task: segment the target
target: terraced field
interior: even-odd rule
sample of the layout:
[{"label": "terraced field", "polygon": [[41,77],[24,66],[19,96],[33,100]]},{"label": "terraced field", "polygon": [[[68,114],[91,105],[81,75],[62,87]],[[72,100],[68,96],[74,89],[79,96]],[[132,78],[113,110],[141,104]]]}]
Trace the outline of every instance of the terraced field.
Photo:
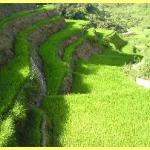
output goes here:
[{"label": "terraced field", "polygon": [[149,104],[150,95],[149,91],[137,86],[130,78],[123,73],[123,65],[127,63],[133,59],[134,55],[125,54],[125,53],[118,52],[110,47],[102,54],[92,56],[89,60],[80,60],[78,61],[73,73],[73,83],[72,87],[71,94],[64,96],[49,96],[44,102],[43,109],[47,110],[47,114],[51,117],[53,123],[55,134],[54,136],[55,142],[54,144],[64,146],[148,146],[150,143],[147,132],[148,133],[150,129],[149,124],[149,110],[150,102]]},{"label": "terraced field", "polygon": [[[79,20],[65,20],[57,13],[52,5],[36,8],[24,11],[19,11],[8,16],[4,16],[0,22],[0,87],[0,113],[1,117],[0,124],[0,146],[150,146],[149,133],[150,129],[149,122],[150,95],[149,91],[137,86],[123,71],[124,64],[133,61],[135,55],[125,53],[124,46],[128,44],[120,38],[117,34],[112,31],[91,28],[85,29],[84,27],[90,22]],[[104,42],[107,37],[110,37],[109,45],[106,46]]]}]

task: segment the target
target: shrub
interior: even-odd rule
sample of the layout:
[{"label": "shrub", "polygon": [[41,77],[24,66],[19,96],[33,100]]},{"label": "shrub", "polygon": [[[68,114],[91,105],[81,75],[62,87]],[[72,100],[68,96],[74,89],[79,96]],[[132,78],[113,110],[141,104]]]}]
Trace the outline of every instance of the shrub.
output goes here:
[{"label": "shrub", "polygon": [[102,45],[107,48],[108,46],[109,48],[109,41],[106,37],[105,39],[103,39]]},{"label": "shrub", "polygon": [[134,46],[133,49],[133,53],[137,53],[137,47]]},{"label": "shrub", "polygon": [[150,79],[150,57],[145,57],[142,61],[139,68],[138,73],[138,77],[141,77],[145,79]]}]

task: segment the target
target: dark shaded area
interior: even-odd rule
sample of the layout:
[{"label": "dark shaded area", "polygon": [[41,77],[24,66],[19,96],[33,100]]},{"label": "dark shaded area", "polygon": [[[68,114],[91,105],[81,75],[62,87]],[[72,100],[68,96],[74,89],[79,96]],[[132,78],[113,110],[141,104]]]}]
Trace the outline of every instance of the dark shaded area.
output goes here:
[{"label": "dark shaded area", "polygon": [[62,146],[59,139],[61,134],[64,132],[64,123],[65,123],[68,116],[67,117],[68,111],[68,107],[66,101],[65,103],[65,99],[63,95],[59,95],[61,96],[50,96],[46,98],[44,104],[43,103],[43,108],[46,112],[48,116],[52,116],[50,117],[49,118],[49,119],[51,123],[51,128],[50,132],[51,138],[51,144],[50,146],[56,147],[60,147]]},{"label": "dark shaded area", "polygon": [[18,145],[22,147],[40,147],[41,145],[41,135],[39,130],[41,126],[42,118],[42,114],[39,109],[35,108],[31,108],[33,109],[28,109],[27,111],[26,118],[23,120],[18,121],[16,124],[16,126],[17,134],[16,134]]}]

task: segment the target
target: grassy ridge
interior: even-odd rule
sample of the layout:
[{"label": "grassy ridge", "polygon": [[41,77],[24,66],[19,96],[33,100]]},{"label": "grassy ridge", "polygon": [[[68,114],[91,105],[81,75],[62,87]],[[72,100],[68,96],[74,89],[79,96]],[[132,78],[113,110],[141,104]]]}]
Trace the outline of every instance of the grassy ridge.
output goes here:
[{"label": "grassy ridge", "polygon": [[54,34],[43,44],[39,50],[39,54],[41,55],[44,65],[44,69],[47,82],[48,86],[48,91],[51,95],[55,95],[58,93],[61,83],[66,72],[67,65],[65,62],[61,61],[57,53],[58,53],[59,46],[62,41],[72,36],[76,33],[80,31],[81,27],[81,25],[88,23],[84,21],[79,21],[77,22],[68,20],[68,25],[65,29],[60,31],[60,32]]},{"label": "grassy ridge", "polygon": [[30,75],[30,48],[29,44],[27,40],[28,35],[35,30],[36,30],[44,25],[48,24],[49,23],[53,23],[61,18],[57,16],[51,19],[51,18],[44,20],[41,21],[26,29],[18,34],[16,41],[16,47],[15,52],[16,50],[16,56],[7,66],[0,70],[0,76],[4,77],[2,78],[0,78],[0,113],[1,113],[8,108],[8,107],[12,102],[19,89]]}]

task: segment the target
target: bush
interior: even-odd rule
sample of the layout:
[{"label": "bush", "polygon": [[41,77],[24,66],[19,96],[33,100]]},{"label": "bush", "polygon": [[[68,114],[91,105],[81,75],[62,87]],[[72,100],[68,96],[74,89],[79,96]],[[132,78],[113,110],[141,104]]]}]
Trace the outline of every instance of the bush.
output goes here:
[{"label": "bush", "polygon": [[138,73],[138,77],[141,77],[145,79],[150,79],[150,57],[145,57],[142,61],[140,65]]},{"label": "bush", "polygon": [[103,39],[103,43],[102,41],[103,46],[107,48],[108,46],[109,48],[109,40],[107,38]]}]

